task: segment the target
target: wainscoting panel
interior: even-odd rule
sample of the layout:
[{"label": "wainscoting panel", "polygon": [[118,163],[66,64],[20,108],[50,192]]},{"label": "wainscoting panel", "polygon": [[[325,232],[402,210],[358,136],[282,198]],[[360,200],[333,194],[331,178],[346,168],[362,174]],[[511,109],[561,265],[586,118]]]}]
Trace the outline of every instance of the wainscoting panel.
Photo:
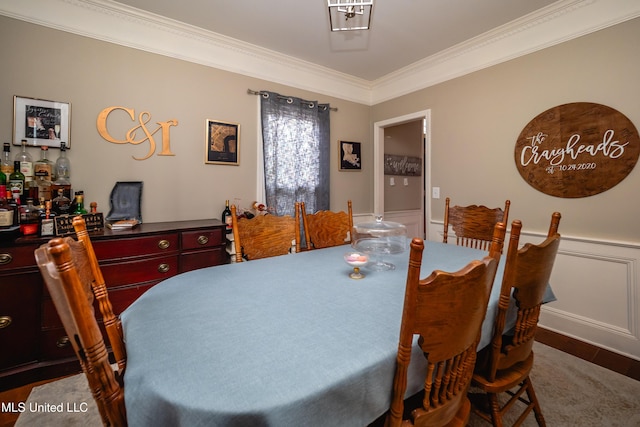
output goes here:
[{"label": "wainscoting panel", "polygon": [[[640,361],[640,245],[626,242],[608,242],[563,235],[559,251],[551,278],[551,286],[558,300],[544,306],[539,325],[553,331],[629,357]],[[430,240],[442,240],[442,223],[430,222],[429,227]],[[547,235],[531,233],[522,234],[521,239],[522,244],[527,242],[540,243]]]}]

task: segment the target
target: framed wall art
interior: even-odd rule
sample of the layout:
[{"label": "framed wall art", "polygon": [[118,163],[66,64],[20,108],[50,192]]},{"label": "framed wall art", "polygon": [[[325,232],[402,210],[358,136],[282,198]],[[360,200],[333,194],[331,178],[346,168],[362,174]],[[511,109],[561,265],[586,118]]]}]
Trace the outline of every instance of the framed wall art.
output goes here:
[{"label": "framed wall art", "polygon": [[214,164],[239,165],[239,140],[240,124],[229,123],[213,120],[206,120],[206,143],[205,164]]},{"label": "framed wall art", "polygon": [[70,103],[14,96],[13,145],[21,145],[21,140],[26,140],[26,144],[30,146],[37,146],[60,147],[60,142],[65,142],[67,149],[71,146],[70,142],[71,108]]},{"label": "framed wall art", "polygon": [[359,142],[339,141],[339,171],[361,171],[361,143]]}]

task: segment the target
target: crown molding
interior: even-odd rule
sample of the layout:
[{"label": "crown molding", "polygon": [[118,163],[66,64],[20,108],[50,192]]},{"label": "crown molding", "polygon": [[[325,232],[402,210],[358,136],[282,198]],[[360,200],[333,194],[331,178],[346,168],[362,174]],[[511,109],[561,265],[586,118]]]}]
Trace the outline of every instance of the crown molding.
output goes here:
[{"label": "crown molding", "polygon": [[391,99],[504,62],[550,47],[640,16],[640,3],[636,0],[561,0],[530,14],[453,47],[384,76],[372,83],[371,105]]},{"label": "crown molding", "polygon": [[447,50],[398,70],[374,81],[361,79],[266,49],[157,15],[135,9],[110,0],[0,0],[0,14],[13,18],[71,33],[277,83],[363,104],[372,105],[446,81],[589,33],[640,16],[640,3],[636,0],[561,0],[545,8]]}]

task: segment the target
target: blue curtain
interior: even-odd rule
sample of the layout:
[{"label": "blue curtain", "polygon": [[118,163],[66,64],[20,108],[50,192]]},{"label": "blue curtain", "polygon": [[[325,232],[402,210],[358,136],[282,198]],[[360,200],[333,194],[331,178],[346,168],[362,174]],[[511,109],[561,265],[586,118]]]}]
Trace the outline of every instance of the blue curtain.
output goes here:
[{"label": "blue curtain", "polygon": [[330,139],[329,133],[330,125],[330,109],[328,104],[319,104],[314,101],[308,101],[293,97],[287,97],[271,92],[261,92],[261,115],[263,139],[266,205],[275,210],[275,215],[293,215],[295,201],[304,201],[308,212],[329,209]]}]

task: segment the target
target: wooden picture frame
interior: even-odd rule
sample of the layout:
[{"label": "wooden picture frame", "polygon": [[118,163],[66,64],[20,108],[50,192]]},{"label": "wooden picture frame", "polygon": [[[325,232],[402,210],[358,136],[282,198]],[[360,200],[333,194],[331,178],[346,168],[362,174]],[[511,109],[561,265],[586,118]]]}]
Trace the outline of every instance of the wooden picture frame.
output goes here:
[{"label": "wooden picture frame", "polygon": [[67,102],[62,102],[16,96],[14,98],[13,145],[21,145],[22,140],[26,140],[26,144],[30,146],[46,146],[59,148],[61,142],[65,142],[67,150],[71,148],[70,134],[71,116],[71,104]]},{"label": "wooden picture frame", "polygon": [[361,142],[339,141],[339,147],[338,151],[339,155],[339,171],[360,171],[362,167],[361,152]]},{"label": "wooden picture frame", "polygon": [[236,123],[229,123],[216,120],[206,120],[205,164],[212,164],[239,165],[240,125]]}]

